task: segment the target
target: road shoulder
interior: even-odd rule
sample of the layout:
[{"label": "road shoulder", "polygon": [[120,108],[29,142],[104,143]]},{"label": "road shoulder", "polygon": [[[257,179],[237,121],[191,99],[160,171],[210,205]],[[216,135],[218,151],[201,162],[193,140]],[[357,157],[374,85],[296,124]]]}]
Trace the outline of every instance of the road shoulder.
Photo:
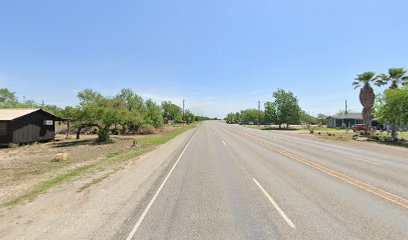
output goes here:
[{"label": "road shoulder", "polygon": [[62,185],[40,196],[32,202],[2,212],[0,216],[0,239],[56,239],[62,236],[66,239],[111,239],[130,216],[129,215],[138,211],[138,207],[144,202],[146,193],[155,186],[160,178],[182,149],[195,130],[191,129],[173,139],[154,150],[141,156],[134,162],[126,165],[116,173],[109,176],[102,182],[93,187],[78,193],[82,183],[77,181]]}]

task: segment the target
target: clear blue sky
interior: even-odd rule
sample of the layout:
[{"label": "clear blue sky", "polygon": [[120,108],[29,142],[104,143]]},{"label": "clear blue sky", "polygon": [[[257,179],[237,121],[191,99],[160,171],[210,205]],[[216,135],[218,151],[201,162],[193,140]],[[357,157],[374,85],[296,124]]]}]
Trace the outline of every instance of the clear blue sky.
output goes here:
[{"label": "clear blue sky", "polygon": [[190,1],[169,0],[159,1],[106,1],[70,0],[64,1],[0,0],[0,87],[6,87],[16,92],[19,96],[61,106],[77,104],[76,92],[90,87],[106,95],[114,95],[122,88],[131,88],[145,97],[150,97],[157,101],[169,99],[181,105],[181,99],[186,98],[186,104],[194,113],[222,117],[228,112],[256,106],[258,100],[271,100],[271,93],[278,88],[293,91],[299,98],[301,106],[309,113],[329,113],[333,114],[344,107],[344,99],[348,99],[350,108],[356,111],[361,109],[357,98],[358,92],[352,88],[351,83],[356,74],[366,71],[385,72],[388,67],[408,67],[408,0],[351,0],[333,1],[321,0],[275,1],[271,0],[259,1],[218,0]]}]

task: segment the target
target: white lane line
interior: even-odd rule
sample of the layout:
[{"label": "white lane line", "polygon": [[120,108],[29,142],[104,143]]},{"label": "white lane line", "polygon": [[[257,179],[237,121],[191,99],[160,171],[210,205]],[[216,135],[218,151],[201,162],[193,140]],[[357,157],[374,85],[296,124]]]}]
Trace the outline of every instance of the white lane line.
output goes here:
[{"label": "white lane line", "polygon": [[138,229],[148,212],[151,207],[169,178],[173,171],[183,155],[186,150],[193,139],[198,129],[197,129],[185,147],[175,163],[166,177],[149,203],[130,233],[126,239],[127,240],[131,240],[134,236]]},{"label": "white lane line", "polygon": [[376,162],[374,162],[367,160],[355,157],[350,157],[356,160],[362,161],[377,165],[381,166],[384,165]]},{"label": "white lane line", "polygon": [[288,225],[294,229],[296,228],[295,224],[293,223],[283,211],[272,198],[260,184],[254,177],[253,180],[261,190],[266,196],[272,204],[277,210],[288,224]]},{"label": "white lane line", "polygon": [[228,145],[223,141],[222,139],[222,143],[225,145]]}]

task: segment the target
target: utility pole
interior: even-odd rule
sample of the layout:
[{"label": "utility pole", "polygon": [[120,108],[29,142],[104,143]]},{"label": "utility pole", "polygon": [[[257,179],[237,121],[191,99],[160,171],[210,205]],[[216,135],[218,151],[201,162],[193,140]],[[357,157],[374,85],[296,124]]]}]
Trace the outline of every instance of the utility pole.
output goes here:
[{"label": "utility pole", "polygon": [[183,98],[183,121],[185,121],[185,101]]},{"label": "utility pole", "polygon": [[45,103],[44,105],[44,100],[42,100],[42,107],[40,108],[44,108],[44,107]]},{"label": "utility pole", "polygon": [[347,100],[345,100],[345,114],[348,114],[348,109]]},{"label": "utility pole", "polygon": [[258,101],[258,128],[260,125],[260,102],[262,101]]}]

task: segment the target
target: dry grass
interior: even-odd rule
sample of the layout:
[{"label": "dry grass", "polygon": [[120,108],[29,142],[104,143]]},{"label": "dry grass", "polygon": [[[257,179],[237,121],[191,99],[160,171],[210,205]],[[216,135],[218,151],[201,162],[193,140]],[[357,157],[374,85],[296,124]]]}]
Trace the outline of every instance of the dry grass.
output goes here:
[{"label": "dry grass", "polygon": [[[11,206],[27,200],[32,200],[40,194],[55,186],[77,179],[85,175],[93,176],[93,173],[109,170],[79,190],[88,188],[106,178],[112,173],[118,170],[117,166],[126,161],[134,159],[142,154],[152,150],[157,146],[166,142],[185,131],[196,125],[189,126],[167,127],[156,133],[143,135],[111,136],[112,141],[108,143],[99,144],[95,142],[96,135],[83,135],[80,140],[76,140],[73,135],[68,139],[64,136],[57,136],[57,141],[43,144],[36,144],[14,148],[0,149],[0,206],[6,207]],[[55,161],[55,156],[60,153],[66,153],[69,157],[65,160],[59,161]],[[137,142],[136,146],[133,142]],[[115,166],[112,171],[112,166]]]}]

